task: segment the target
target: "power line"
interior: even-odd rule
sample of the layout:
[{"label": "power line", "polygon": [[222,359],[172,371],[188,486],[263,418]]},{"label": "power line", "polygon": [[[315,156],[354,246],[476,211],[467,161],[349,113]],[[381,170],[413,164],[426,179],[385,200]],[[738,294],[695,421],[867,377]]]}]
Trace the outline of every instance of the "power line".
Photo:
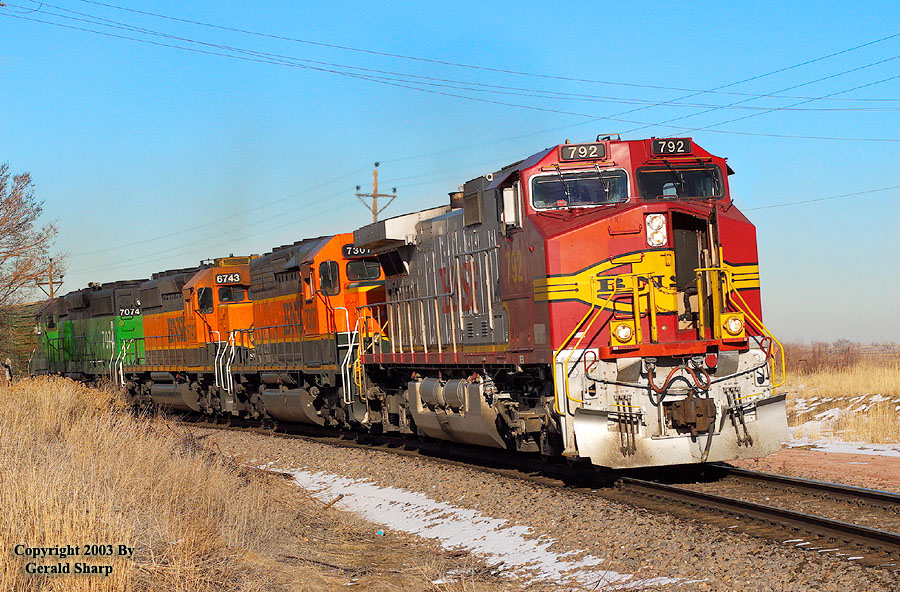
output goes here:
[{"label": "power line", "polygon": [[[203,224],[190,227],[148,239],[117,245],[116,249],[150,243],[205,228],[217,225],[224,221],[245,215],[250,212],[272,207],[272,205],[286,201],[325,187],[345,178],[365,170],[364,167],[339,176],[315,186],[304,190],[252,208],[245,209],[237,213],[219,218]],[[93,251],[83,252],[70,254],[70,256],[76,257],[94,255],[109,251],[109,249],[101,249]],[[263,219],[263,221],[277,217],[300,208],[293,208],[270,218]]]},{"label": "power line", "polygon": [[[413,81],[395,82],[374,77],[270,59],[257,58],[187,47],[132,37],[70,25],[10,14],[0,13],[6,16],[94,34],[197,53],[255,62],[296,67],[370,81],[375,83],[471,101],[537,111],[582,117],[595,121],[605,120],[639,125],[647,127],[662,125],[677,130],[692,131],[698,128],[640,121],[535,106],[463,95],[412,86]],[[860,138],[836,136],[776,134],[707,129],[703,131],[713,133],[775,138],[872,142],[900,142],[898,138]],[[214,47],[228,47],[200,42],[193,42]],[[244,53],[260,53],[237,49],[229,49],[233,51],[240,51]]]},{"label": "power line", "polygon": [[[343,68],[371,74],[382,74],[388,77],[371,76],[375,79],[451,88],[475,92],[513,95],[554,100],[618,103],[689,108],[728,108],[756,110],[772,109],[767,107],[741,105],[744,101],[728,105],[679,103],[677,99],[663,101],[626,97],[613,97],[582,93],[571,93],[458,80],[411,74],[296,57],[201,41],[196,39],[174,35],[52,5],[47,6],[86,18],[74,17],[46,11],[44,14],[78,22],[136,32],[240,53],[279,61],[284,60],[290,63],[312,64],[332,68]],[[794,68],[865,46],[869,43],[799,64],[718,87],[725,88]],[[895,111],[900,107],[838,107],[808,109],[816,111]],[[769,94],[765,95],[752,95],[753,97],[790,98]],[[697,96],[708,91],[697,91],[687,97]],[[345,72],[324,71],[331,73],[350,74]],[[642,110],[636,109],[624,113]],[[810,97],[797,97],[805,99]]]},{"label": "power line", "polygon": [[[900,59],[900,55],[877,61],[810,81],[795,85],[775,92],[783,92],[806,86],[827,80]],[[701,127],[691,128],[685,131],[710,131],[709,128],[761,115],[766,113],[756,113]],[[822,98],[834,95],[841,94],[869,86],[882,83],[899,78],[900,76],[894,76],[882,80],[833,93]],[[707,111],[682,116],[661,122],[657,125],[667,125],[671,122],[677,121],[711,112],[719,109],[714,108]],[[817,98],[811,98],[787,106],[792,107],[817,100]],[[623,133],[630,133],[652,126],[645,126],[628,130]],[[766,112],[777,111],[781,108],[766,109]],[[744,102],[755,99],[746,99],[738,103]],[[738,104],[734,102],[731,106]]]},{"label": "power line", "polygon": [[[191,244],[187,249],[182,245],[152,252],[134,257],[117,261],[117,268],[125,268],[148,264],[157,259],[162,254],[170,253],[174,256],[186,254],[197,249],[200,243],[221,238],[220,234]],[[330,206],[310,212],[306,207],[302,218],[291,220],[283,224],[267,227],[266,231],[273,231],[290,226],[307,219],[319,216],[338,209],[338,206]],[[208,249],[221,245],[232,244],[236,241],[246,239],[254,236],[255,232],[251,232],[221,239],[204,248]],[[273,218],[260,219],[242,226],[243,229],[268,221]],[[82,273],[92,273],[106,270],[109,266],[104,266],[82,271]],[[323,198],[323,200],[328,200],[341,195],[345,192],[342,190]],[[274,217],[283,218],[283,214]]]},{"label": "power line", "polygon": [[[386,78],[362,75],[355,75],[351,73],[343,72],[333,72],[292,63],[283,63],[279,60],[307,61],[299,58],[293,58],[289,56],[280,56],[276,54],[270,54],[215,44],[210,44],[194,40],[187,38],[183,38],[141,28],[126,24],[119,24],[118,28],[123,28],[128,30],[161,36],[191,43],[196,43],[227,50],[245,53],[254,56],[265,56],[267,59],[251,59],[250,61],[280,65],[287,65],[298,67],[305,68],[348,76],[379,83],[390,82],[398,82],[397,79]],[[42,21],[35,19],[25,19],[38,22],[80,30],[97,34],[112,36],[134,41],[189,51],[194,51],[200,53],[206,53],[234,59],[247,59],[240,56],[235,56],[231,54],[223,54],[216,52],[199,51],[195,49],[175,45],[155,43],[151,41],[101,32],[88,29],[84,29],[46,21]],[[851,48],[826,56],[784,68],[765,74],[753,77],[717,88],[724,88],[787,70],[830,57],[851,51],[860,47],[863,47],[898,36],[898,34]],[[769,137],[782,137],[812,139],[847,140],[854,140],[851,138],[843,138],[823,136],[797,136],[777,134],[760,134],[744,132],[734,132],[723,130],[707,130],[704,128],[687,128],[675,126],[668,126],[675,128],[692,131],[700,130],[709,131],[715,133],[735,133],[741,135],[749,135]],[[586,99],[591,98],[615,100],[617,102],[625,102],[632,101],[632,99],[625,99],[605,97],[597,97],[594,95],[587,95],[571,93],[550,93],[546,91],[533,91],[545,93],[555,96],[547,96],[541,95],[536,98],[569,98],[569,97]],[[482,86],[488,88],[507,88],[513,90],[519,90],[530,91],[530,89],[523,89],[516,87],[505,87],[501,85],[486,85],[479,83],[463,82],[427,77],[422,77],[406,74],[388,73],[407,77],[425,79],[435,81],[457,82],[464,85],[473,85]],[[527,105],[520,105],[495,101],[488,101],[493,103],[522,108],[529,108],[565,114],[589,117],[594,121],[601,119],[593,115],[556,110],[544,109]],[[705,107],[705,105],[698,105],[680,104],[675,102],[684,98],[679,98],[672,101],[654,103],[641,109],[664,105],[669,106],[694,107]],[[144,241],[139,241],[130,245],[143,244],[192,231],[191,228]],[[469,86],[455,87],[455,88],[472,92],[495,92],[495,94],[501,94],[494,91],[472,88]],[[852,89],[841,91],[832,94],[838,94],[887,81],[898,77],[893,77],[881,81],[875,82]],[[335,66],[348,68],[371,72],[383,73],[384,71],[360,68],[337,64]],[[663,125],[665,122],[658,124],[648,124],[644,122],[634,122],[627,120],[610,117],[604,119],[633,123],[639,123],[645,125]],[[760,107],[750,107],[756,109],[761,109],[766,112],[770,112],[774,110],[785,110],[791,107],[778,107],[774,108]],[[398,81],[408,85],[421,84],[433,84],[421,82],[414,80],[401,79]],[[447,93],[437,93],[459,98],[474,100],[478,100],[477,98],[458,95]],[[713,111],[723,108],[733,107],[737,104],[731,105],[719,105],[711,106]],[[895,59],[895,57],[849,71],[853,71]],[[757,98],[765,97],[776,98],[780,95],[770,94],[763,95],[752,95]],[[862,141],[899,141],[890,139],[858,139]],[[810,101],[826,99],[833,95],[826,95],[826,97],[818,97],[807,99]],[[111,26],[91,21],[84,21],[83,19],[71,19],[106,26]],[[428,89],[418,89],[414,87],[404,86],[406,88],[428,92]],[[295,194],[271,203],[277,203],[295,196]],[[91,18],[114,23],[116,21],[110,21],[87,15]],[[209,226],[215,223],[215,222],[199,226],[193,228],[200,228]],[[707,92],[715,92],[716,89],[712,91],[698,91],[697,95]],[[95,251],[90,253],[81,253],[78,255],[98,253],[103,251]],[[73,18],[63,15],[53,15],[62,18]],[[251,211],[256,210],[269,205],[252,208]],[[235,217],[236,215],[224,217],[223,220]],[[57,7],[55,7],[68,12],[76,12]],[[844,73],[840,73],[825,78],[831,78]],[[747,118],[743,117],[728,121],[734,121]],[[720,123],[711,125],[721,125],[729,122],[722,122]],[[395,84],[395,86],[403,86],[403,84]],[[746,116],[751,117],[761,113]],[[315,62],[320,63],[329,64],[326,62]],[[742,94],[740,93],[727,93],[730,94]],[[700,114],[684,116],[687,117]],[[327,181],[323,186],[329,184]],[[525,95],[528,96],[537,96],[535,95]],[[94,2],[94,4],[103,4]],[[639,108],[632,111],[640,110]],[[348,173],[345,177],[352,173]]]},{"label": "power line", "polygon": [[[589,122],[604,120],[649,126],[663,125],[669,128],[682,131],[689,131],[697,129],[692,127],[644,122],[607,116],[598,116],[582,113],[520,104],[455,94],[409,86],[397,83],[381,82],[381,83],[433,94],[453,97],[471,101],[514,107],[531,110],[591,118]],[[813,135],[800,135],[748,132],[744,132],[732,130],[724,130],[704,129],[709,133],[762,137],[819,140],[833,140],[863,142],[878,142],[895,143],[900,142],[900,138],[858,138],[835,136]]]},{"label": "power line", "polygon": [[[94,0],[79,0],[85,3],[158,18],[215,29],[273,39],[366,54],[488,72],[554,80],[661,90],[672,90],[681,92],[748,95],[752,93],[719,93],[720,89],[751,81],[814,63],[892,39],[900,37],[900,32],[797,64],[752,77],[711,90],[703,90],[664,86],[578,78],[566,76],[535,73],[469,64],[393,53],[309,40],[220,25],[119,6]],[[805,97],[782,97],[786,98],[807,98]]]},{"label": "power line", "polygon": [[896,189],[900,189],[900,185],[896,185],[887,187],[863,191],[806,200],[780,203],[770,205],[747,208],[741,208],[742,211],[747,211],[767,209],[825,201],[874,193],[892,190]]}]

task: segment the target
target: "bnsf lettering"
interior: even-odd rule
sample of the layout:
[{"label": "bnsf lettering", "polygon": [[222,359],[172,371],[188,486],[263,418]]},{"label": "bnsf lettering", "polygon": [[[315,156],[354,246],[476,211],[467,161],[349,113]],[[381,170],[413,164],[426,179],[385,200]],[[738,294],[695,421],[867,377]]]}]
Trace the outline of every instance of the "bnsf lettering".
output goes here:
[{"label": "bnsf lettering", "polygon": [[282,313],[286,323],[288,325],[286,329],[287,334],[292,337],[299,337],[301,330],[301,322],[299,306],[298,302],[282,302]]},{"label": "bnsf lettering", "polygon": [[474,293],[478,288],[475,272],[476,266],[474,262],[466,261],[461,266],[461,276],[460,280],[461,286],[461,300],[463,312],[471,312],[474,308]]},{"label": "bnsf lettering", "polygon": [[222,284],[241,283],[241,275],[238,273],[229,273],[227,274],[217,274],[215,277],[215,282],[218,284]]},{"label": "bnsf lettering", "polygon": [[168,318],[167,321],[168,335],[171,341],[184,341],[185,335],[184,336],[185,328],[184,317],[175,317],[173,318]]},{"label": "bnsf lettering", "polygon": [[[460,264],[459,293],[457,296],[460,300],[461,305],[463,312],[471,312],[474,308],[474,292],[478,289],[478,285],[476,273],[476,265],[470,261]],[[452,274],[449,268],[443,267],[438,270],[441,283],[441,289],[443,293],[450,293],[453,291],[452,282]],[[442,299],[442,304],[441,308],[443,313],[450,313],[452,304],[451,298],[449,295]]]},{"label": "bnsf lettering", "polygon": [[[625,279],[618,277],[601,277],[596,279],[598,280],[598,293],[606,295],[614,291],[623,291],[632,284],[626,284]],[[658,287],[662,286],[662,282],[665,276],[663,275],[657,275],[653,276],[640,276],[639,278],[642,291],[649,281],[653,280],[653,283]]]}]

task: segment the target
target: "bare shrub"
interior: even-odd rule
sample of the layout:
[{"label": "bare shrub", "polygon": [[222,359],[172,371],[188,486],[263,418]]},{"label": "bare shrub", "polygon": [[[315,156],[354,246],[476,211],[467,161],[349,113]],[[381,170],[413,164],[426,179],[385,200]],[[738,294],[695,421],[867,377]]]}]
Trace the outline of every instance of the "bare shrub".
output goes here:
[{"label": "bare shrub", "polygon": [[785,344],[785,365],[788,373],[797,375],[804,374],[809,374],[824,370],[838,370],[852,367],[862,359],[861,348],[859,344],[846,340],[839,340],[833,343],[815,342],[810,344],[798,343],[791,343]]},{"label": "bare shrub", "polygon": [[[33,181],[29,172],[11,175],[8,163],[1,163],[0,168],[0,304],[5,305],[13,303],[33,288],[37,279],[47,277],[51,268],[49,252],[57,234],[57,227],[51,223],[40,227],[36,226],[42,213],[42,204],[35,198]],[[65,271],[64,257],[57,255],[55,263],[54,275],[59,276]]]}]

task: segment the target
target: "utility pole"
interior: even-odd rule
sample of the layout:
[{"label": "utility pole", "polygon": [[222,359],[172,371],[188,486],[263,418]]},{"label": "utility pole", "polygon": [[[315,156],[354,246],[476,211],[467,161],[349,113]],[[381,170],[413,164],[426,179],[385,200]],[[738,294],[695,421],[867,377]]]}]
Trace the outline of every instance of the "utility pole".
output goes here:
[{"label": "utility pole", "polygon": [[[364,193],[359,193],[361,186],[357,185],[356,188],[357,192],[356,195],[367,209],[371,210],[373,217],[373,222],[378,222],[378,215],[388,207],[396,197],[396,187],[392,188],[392,194],[382,194],[378,193],[378,172],[379,162],[375,162],[373,172],[373,188],[372,193],[368,194]],[[391,197],[390,201],[379,209],[378,206],[378,197]],[[372,198],[371,205],[363,198]]]},{"label": "utility pole", "polygon": [[[56,279],[59,281],[54,282],[53,259],[50,257],[48,272],[49,277],[47,282],[36,282],[36,286],[39,288],[52,299],[55,297],[55,288],[61,285],[61,281],[64,276],[60,276]],[[49,292],[44,290],[44,286],[48,286]]]}]

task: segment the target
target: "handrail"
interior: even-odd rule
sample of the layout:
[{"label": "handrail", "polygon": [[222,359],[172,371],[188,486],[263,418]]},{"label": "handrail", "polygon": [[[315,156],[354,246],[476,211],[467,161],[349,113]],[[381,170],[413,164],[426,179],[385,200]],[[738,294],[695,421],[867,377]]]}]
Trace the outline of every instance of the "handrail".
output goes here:
[{"label": "handrail", "polygon": [[[367,340],[366,350],[372,347],[374,353],[374,345],[377,340],[386,339],[388,323],[388,319],[381,323],[380,317],[372,316],[372,310],[378,307],[382,307],[387,304],[383,302],[357,306],[357,327],[361,321],[363,332],[360,344]],[[373,332],[370,329],[370,322],[374,322],[377,327],[377,331]],[[367,308],[370,309],[369,314],[364,315],[362,311]],[[364,353],[360,349],[360,356]]]},{"label": "handrail", "polygon": [[213,365],[214,371],[214,378],[215,386],[218,387],[222,386],[221,383],[218,369],[220,346],[221,348],[221,335],[219,331],[209,331],[211,336],[214,332],[216,336],[216,351],[214,355],[214,361]]},{"label": "handrail", "polygon": [[753,321],[759,331],[777,345],[781,364],[781,380],[776,384],[774,383],[775,365],[775,360],[774,356],[770,354],[773,380],[773,389],[781,387],[786,381],[785,356],[784,346],[781,343],[752,311],[748,303],[734,286],[730,271],[726,271],[726,286],[728,290],[728,294],[735,294],[745,305],[746,309],[742,307],[736,302],[732,302],[738,310]]},{"label": "handrail", "polygon": [[[412,308],[407,309],[403,308],[396,310],[397,322],[392,325],[395,307],[410,303],[420,303],[418,318],[422,332],[421,336],[423,349],[427,354],[428,342],[425,334],[427,327],[424,319],[426,307],[425,301],[433,301],[435,306],[433,316],[438,319],[438,305],[441,298],[452,296],[456,292],[452,291],[367,304],[357,307],[357,315],[363,309],[368,308],[372,311],[384,310],[386,317],[382,323],[380,317],[371,316],[366,318],[374,320],[378,325],[382,335],[387,335],[391,346],[391,353],[404,353],[404,342],[408,341],[409,353],[414,352],[416,344],[412,324]],[[450,311],[449,332],[450,341],[445,343],[441,340],[442,326],[438,320],[434,326],[438,344],[438,352],[452,348],[452,353],[457,353],[458,333],[459,328],[456,323],[456,307],[452,307]],[[370,335],[367,322],[366,327],[366,338]],[[402,318],[404,309],[407,313],[406,319]],[[404,335],[404,325],[408,335]],[[433,313],[427,313],[430,318]],[[395,346],[399,351],[395,352]]]},{"label": "handrail", "polygon": [[[734,284],[733,272],[723,266],[717,267],[697,268],[695,271],[697,275],[698,289],[701,284],[702,272],[716,272],[724,276],[724,293],[722,297],[728,299],[728,304],[732,305],[747,318],[751,320],[754,327],[765,337],[769,339],[777,346],[781,365],[781,380],[775,384],[774,379],[776,362],[775,357],[772,353],[767,353],[771,366],[771,372],[773,379],[773,389],[782,386],[786,381],[785,354],[783,345],[753,312],[751,308]],[[705,326],[703,305],[704,295],[703,290],[698,290],[698,312],[700,320],[701,337],[705,337]],[[719,329],[718,320],[713,324],[713,338],[719,338],[721,334],[716,330]],[[739,299],[743,306],[737,300]],[[714,294],[718,294],[717,290]]]},{"label": "handrail", "polygon": [[225,385],[226,393],[233,394],[234,390],[234,380],[231,369],[235,356],[235,331],[231,331],[229,334],[228,348],[230,348],[230,355],[227,363],[224,363],[225,356],[223,352],[223,381]]},{"label": "handrail", "polygon": [[[639,278],[642,274],[636,271],[628,274],[620,274],[615,277],[630,277],[633,283],[631,287],[620,290],[614,281],[612,291],[607,299],[606,298],[584,330],[563,364],[564,378],[564,392],[566,399],[578,403],[582,403],[584,399],[575,399],[569,395],[568,365],[573,355],[590,328],[612,300],[615,295],[628,291],[635,295],[633,306],[636,326],[640,326],[639,293]],[[557,381],[557,357],[568,345],[584,323],[594,312],[598,301],[594,287],[597,277],[591,276],[590,281],[591,307],[556,351],[554,350],[552,370],[554,389],[554,408],[558,415],[564,414],[559,405],[560,401],[556,387]],[[641,342],[640,335],[636,328],[636,339]],[[651,282],[650,289],[654,290]]]},{"label": "handrail", "polygon": [[116,352],[115,343],[114,338],[112,339],[102,341],[105,344],[109,344],[110,348],[110,357],[108,366],[109,370],[109,375],[111,381],[113,379],[114,365],[114,358],[117,364],[118,359],[117,354],[115,357]]},{"label": "handrail", "polygon": [[343,385],[343,402],[346,404],[352,404],[353,400],[350,381],[350,372],[349,367],[354,348],[358,346],[359,328],[360,317],[358,317],[357,322],[352,333],[348,332],[348,349],[341,363],[341,374]]},{"label": "handrail", "polygon": [[114,380],[114,375],[115,369],[118,364],[119,355],[115,347],[115,342],[112,340],[104,340],[103,343],[110,345],[110,357],[108,365],[109,371],[109,376],[110,380]]},{"label": "handrail", "polygon": [[128,347],[134,344],[135,340],[134,338],[122,341],[121,355],[117,358],[116,381],[117,386],[125,386],[124,371],[124,365],[127,354]]}]

